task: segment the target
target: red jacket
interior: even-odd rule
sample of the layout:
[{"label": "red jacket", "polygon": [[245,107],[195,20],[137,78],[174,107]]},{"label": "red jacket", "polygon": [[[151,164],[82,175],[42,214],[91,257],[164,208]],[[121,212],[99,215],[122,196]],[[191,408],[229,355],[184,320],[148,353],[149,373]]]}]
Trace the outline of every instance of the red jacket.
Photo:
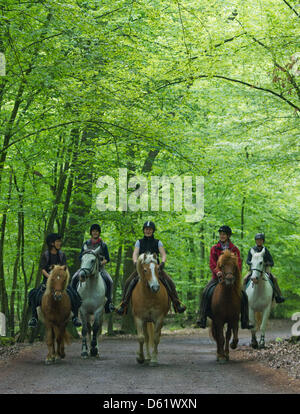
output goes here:
[{"label": "red jacket", "polygon": [[[217,262],[219,257],[222,253],[223,252],[220,240],[218,243],[211,248],[210,255],[210,268],[212,272],[212,277],[213,279],[217,279],[217,272],[221,270],[217,268]],[[240,256],[240,252],[238,248],[232,243],[229,240],[229,250],[236,254],[238,258],[238,265],[241,271],[242,267],[242,264]]]}]

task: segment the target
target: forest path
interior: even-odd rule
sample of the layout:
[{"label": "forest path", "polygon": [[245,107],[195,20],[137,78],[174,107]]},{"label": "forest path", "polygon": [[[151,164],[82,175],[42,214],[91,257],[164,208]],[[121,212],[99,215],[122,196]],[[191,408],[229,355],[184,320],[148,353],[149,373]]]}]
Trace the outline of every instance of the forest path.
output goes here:
[{"label": "forest path", "polygon": [[[0,362],[0,394],[42,394],[46,393],[73,394],[216,394],[288,394],[300,392],[300,381],[292,381],[286,374],[267,367],[255,361],[239,360],[237,351],[230,351],[231,360],[225,365],[216,364],[216,345],[209,337],[208,329],[193,329],[187,334],[166,334],[162,336],[159,348],[159,366],[153,367],[138,365],[135,358],[138,347],[136,339],[132,337],[104,337],[100,344],[101,354],[100,358],[91,358],[84,360],[80,358],[81,342],[76,340],[66,348],[66,358],[55,365],[46,366],[44,362],[47,351],[45,344],[37,343],[23,348],[16,358]],[[278,322],[274,321],[266,335],[267,341],[290,336],[292,321]],[[248,331],[240,330],[239,335],[240,340],[238,350],[245,349],[249,346],[250,336]]]}]

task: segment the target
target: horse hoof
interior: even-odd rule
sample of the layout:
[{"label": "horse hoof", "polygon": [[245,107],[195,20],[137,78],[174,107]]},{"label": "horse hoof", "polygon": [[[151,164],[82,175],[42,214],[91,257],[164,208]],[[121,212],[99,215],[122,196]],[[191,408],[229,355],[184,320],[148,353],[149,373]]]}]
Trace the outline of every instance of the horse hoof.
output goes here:
[{"label": "horse hoof", "polygon": [[251,343],[251,347],[254,349],[258,349],[258,344],[256,343]]},{"label": "horse hoof", "polygon": [[139,358],[137,357],[136,359],[137,363],[142,364],[144,364],[145,360],[146,359]]},{"label": "horse hoof", "polygon": [[157,367],[158,366],[158,362],[156,361],[150,361],[149,364],[150,367]]},{"label": "horse hoof", "polygon": [[55,359],[51,358],[52,359],[46,359],[45,362],[46,365],[50,365],[54,363],[55,363]]},{"label": "horse hoof", "polygon": [[218,359],[217,362],[222,365],[222,364],[226,364],[228,361],[225,359]]},{"label": "horse hoof", "polygon": [[219,364],[223,364],[228,363],[226,362],[230,359],[229,358],[228,356],[228,360],[225,356],[223,357],[217,357],[217,361]]},{"label": "horse hoof", "polygon": [[265,349],[265,344],[263,343],[264,344],[259,344],[258,347],[258,349]]},{"label": "horse hoof", "polygon": [[88,354],[89,353],[85,352],[81,354],[81,356],[83,359],[87,359],[88,358]]},{"label": "horse hoof", "polygon": [[236,341],[232,341],[230,344],[231,349],[236,349],[237,347],[238,342]]},{"label": "horse hoof", "polygon": [[97,357],[98,355],[98,350],[96,347],[95,349],[91,349],[90,352],[90,356],[93,357]]}]

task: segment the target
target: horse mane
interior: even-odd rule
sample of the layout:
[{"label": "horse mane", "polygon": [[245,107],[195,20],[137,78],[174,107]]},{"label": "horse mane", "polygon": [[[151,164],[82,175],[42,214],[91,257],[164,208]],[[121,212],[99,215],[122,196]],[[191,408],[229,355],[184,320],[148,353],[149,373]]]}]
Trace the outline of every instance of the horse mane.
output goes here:
[{"label": "horse mane", "polygon": [[143,264],[157,263],[157,258],[152,254],[143,253],[138,257],[137,264],[137,271],[139,276],[141,276],[143,274],[141,270],[142,270],[141,268]]},{"label": "horse mane", "polygon": [[217,267],[221,270],[222,266],[229,265],[233,265],[235,273],[236,279],[234,285],[235,291],[239,294],[241,294],[241,272],[238,265],[238,258],[236,254],[227,249],[219,256],[219,258],[217,263]]},{"label": "horse mane", "polygon": [[54,265],[54,266],[50,272],[49,276],[47,280],[46,289],[45,294],[49,294],[51,290],[51,283],[54,277],[56,276],[57,272],[62,270],[67,274],[65,286],[65,291],[67,287],[69,282],[70,276],[69,270],[68,270],[67,266],[63,265],[63,266],[58,265]]}]

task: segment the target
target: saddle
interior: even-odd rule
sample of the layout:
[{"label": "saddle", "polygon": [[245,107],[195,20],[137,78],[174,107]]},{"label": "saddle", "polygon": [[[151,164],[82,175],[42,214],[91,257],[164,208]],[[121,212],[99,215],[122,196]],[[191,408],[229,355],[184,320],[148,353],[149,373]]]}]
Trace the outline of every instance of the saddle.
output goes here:
[{"label": "saddle", "polygon": [[[273,290],[273,300],[275,296],[275,293],[274,295],[275,289],[274,282],[273,282],[271,274],[269,274],[266,272],[264,273],[267,275],[267,279],[271,286]],[[246,292],[246,290],[249,286],[251,282],[251,273],[246,281],[245,290]]]},{"label": "saddle", "polygon": [[206,310],[206,315],[210,318],[212,319],[211,303],[213,294],[215,289],[217,285],[217,283],[211,285],[208,289],[205,295],[206,297],[206,301],[207,305]]}]

